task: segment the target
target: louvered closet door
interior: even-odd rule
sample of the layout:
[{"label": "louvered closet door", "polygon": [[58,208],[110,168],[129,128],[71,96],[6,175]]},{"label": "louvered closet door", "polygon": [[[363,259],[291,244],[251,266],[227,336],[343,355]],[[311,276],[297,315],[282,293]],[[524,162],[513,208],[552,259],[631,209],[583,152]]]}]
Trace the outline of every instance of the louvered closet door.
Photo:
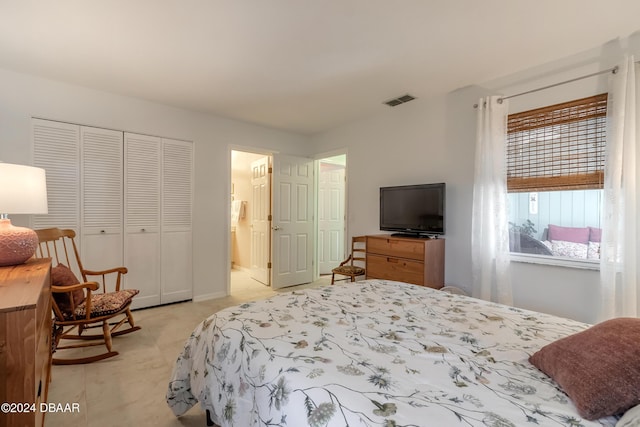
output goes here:
[{"label": "louvered closet door", "polygon": [[122,230],[123,226],[123,133],[118,131],[87,127],[81,127],[80,131],[81,141],[81,210],[82,258],[85,268],[92,270],[98,270],[122,266],[123,262],[122,250],[123,244]]},{"label": "louvered closet door", "polygon": [[161,301],[165,303],[191,299],[193,294],[192,287],[192,210],[193,188],[193,146],[191,142],[163,139],[162,166],[161,245],[162,270],[161,275]]},{"label": "louvered closet door", "polygon": [[[32,229],[38,229],[56,227],[63,229],[73,229],[79,236],[80,226],[80,170],[79,166],[80,146],[80,127],[76,125],[40,119],[32,119],[33,165],[45,169],[46,173],[48,204],[48,214],[32,215]],[[74,260],[69,260],[72,269],[79,277],[79,270]]]},{"label": "louvered closet door", "polygon": [[128,273],[125,277],[125,287],[139,289],[141,293],[133,300],[132,308],[139,308],[161,304],[160,291],[160,217],[161,139],[156,137],[125,133],[125,188],[125,237],[124,248],[125,264],[128,269]]},{"label": "louvered closet door", "polygon": [[32,135],[34,156],[33,165],[45,169],[47,182],[48,208],[48,214],[38,215],[33,215],[32,224],[34,229],[48,228],[53,227],[74,229],[78,234],[80,225],[79,202],[80,176],[79,167],[80,126],[75,125],[39,119],[32,119]]}]

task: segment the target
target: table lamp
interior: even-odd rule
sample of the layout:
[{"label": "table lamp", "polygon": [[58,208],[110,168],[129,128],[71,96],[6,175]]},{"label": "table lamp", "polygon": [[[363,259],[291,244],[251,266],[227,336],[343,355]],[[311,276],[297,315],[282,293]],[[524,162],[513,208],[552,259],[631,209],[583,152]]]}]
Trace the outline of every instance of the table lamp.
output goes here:
[{"label": "table lamp", "polygon": [[8,218],[8,214],[48,214],[45,170],[40,168],[0,162],[0,266],[9,266],[23,263],[33,256],[38,246],[38,238],[36,232],[28,228],[13,226]]}]

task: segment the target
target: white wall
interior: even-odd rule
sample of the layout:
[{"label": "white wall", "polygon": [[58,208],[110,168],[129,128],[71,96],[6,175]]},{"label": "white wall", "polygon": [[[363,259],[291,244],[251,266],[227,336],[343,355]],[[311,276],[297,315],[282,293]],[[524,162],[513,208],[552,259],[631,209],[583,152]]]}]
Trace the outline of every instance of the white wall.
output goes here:
[{"label": "white wall", "polygon": [[345,147],[347,151],[348,236],[379,233],[379,187],[383,186],[443,182],[447,183],[446,206],[446,249],[445,282],[468,289],[471,285],[470,219],[473,178],[475,123],[475,112],[473,104],[483,91],[477,88],[469,88],[429,99],[419,99],[391,108],[387,107],[375,116],[314,137],[318,150],[323,151]]},{"label": "white wall", "polygon": [[[446,250],[445,282],[470,290],[472,285],[470,239],[474,159],[475,151],[475,111],[472,107],[479,97],[488,94],[510,95],[571,79],[615,65],[626,51],[639,52],[628,39],[613,42],[599,48],[478,86],[470,86],[440,97],[420,99],[380,112],[377,116],[351,123],[313,138],[318,150],[322,152],[345,147],[348,151],[348,235],[379,233],[378,187],[385,185],[413,184],[443,181],[447,183]],[[515,306],[545,312],[588,322],[595,322],[597,313],[599,271],[512,262],[511,269]],[[607,91],[608,74],[509,100],[511,113],[588,96]]]},{"label": "white wall", "polygon": [[[297,155],[309,155],[311,151],[307,137],[291,134],[210,115],[192,112],[138,99],[116,95],[0,69],[0,161],[23,164],[32,164],[30,124],[31,116],[93,126],[193,141],[195,150],[195,180],[193,249],[194,253],[194,295],[195,299],[226,295],[229,260],[230,152],[228,147],[255,147]],[[24,218],[16,217],[13,222],[27,226]]]}]

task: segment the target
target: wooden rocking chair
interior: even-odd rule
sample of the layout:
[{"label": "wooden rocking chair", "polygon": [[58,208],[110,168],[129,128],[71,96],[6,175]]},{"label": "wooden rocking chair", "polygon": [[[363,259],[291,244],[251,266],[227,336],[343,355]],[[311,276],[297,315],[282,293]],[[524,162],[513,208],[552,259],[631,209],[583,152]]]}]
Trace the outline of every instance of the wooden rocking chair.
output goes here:
[{"label": "wooden rocking chair", "polygon": [[[333,285],[335,281],[335,275],[337,274],[347,276],[351,282],[355,281],[356,277],[364,275],[366,274],[365,268],[356,264],[364,265],[366,261],[366,236],[356,236],[352,238],[351,252],[346,260],[345,260],[337,267],[332,270],[332,277],[331,284]],[[346,278],[337,280],[348,280]]]},{"label": "wooden rocking chair", "polygon": [[[51,228],[36,230],[39,240],[39,246],[36,252],[36,258],[52,258],[52,306],[54,314],[53,325],[54,340],[53,345],[54,351],[105,344],[107,352],[87,357],[63,359],[54,357],[53,364],[61,365],[89,363],[118,355],[117,351],[112,351],[112,337],[129,333],[140,329],[134,322],[130,307],[132,299],[140,291],[133,289],[121,289],[121,278],[128,270],[124,267],[118,267],[103,271],[92,271],[84,269],[74,240],[75,231],[67,229]],[[60,345],[60,340],[83,340],[82,343]],[[82,277],[82,283],[78,280],[72,270],[77,268]],[[91,328],[100,328],[100,333],[84,333]],[[99,277],[100,283],[96,281],[88,281],[87,277]],[[116,284],[111,291],[107,291],[107,285]],[[118,330],[125,323],[129,323],[127,329]],[[103,292],[97,292],[101,287]]]}]

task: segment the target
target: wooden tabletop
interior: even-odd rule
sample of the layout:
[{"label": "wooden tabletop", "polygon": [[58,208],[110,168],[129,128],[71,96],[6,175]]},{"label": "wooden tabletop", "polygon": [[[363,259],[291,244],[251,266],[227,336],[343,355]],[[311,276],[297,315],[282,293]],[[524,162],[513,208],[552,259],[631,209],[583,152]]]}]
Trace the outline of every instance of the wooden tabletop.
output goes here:
[{"label": "wooden tabletop", "polygon": [[42,277],[50,267],[51,259],[46,257],[45,259],[32,259],[22,264],[4,267],[0,267],[0,312],[7,312],[20,310],[35,307],[42,289]]}]

